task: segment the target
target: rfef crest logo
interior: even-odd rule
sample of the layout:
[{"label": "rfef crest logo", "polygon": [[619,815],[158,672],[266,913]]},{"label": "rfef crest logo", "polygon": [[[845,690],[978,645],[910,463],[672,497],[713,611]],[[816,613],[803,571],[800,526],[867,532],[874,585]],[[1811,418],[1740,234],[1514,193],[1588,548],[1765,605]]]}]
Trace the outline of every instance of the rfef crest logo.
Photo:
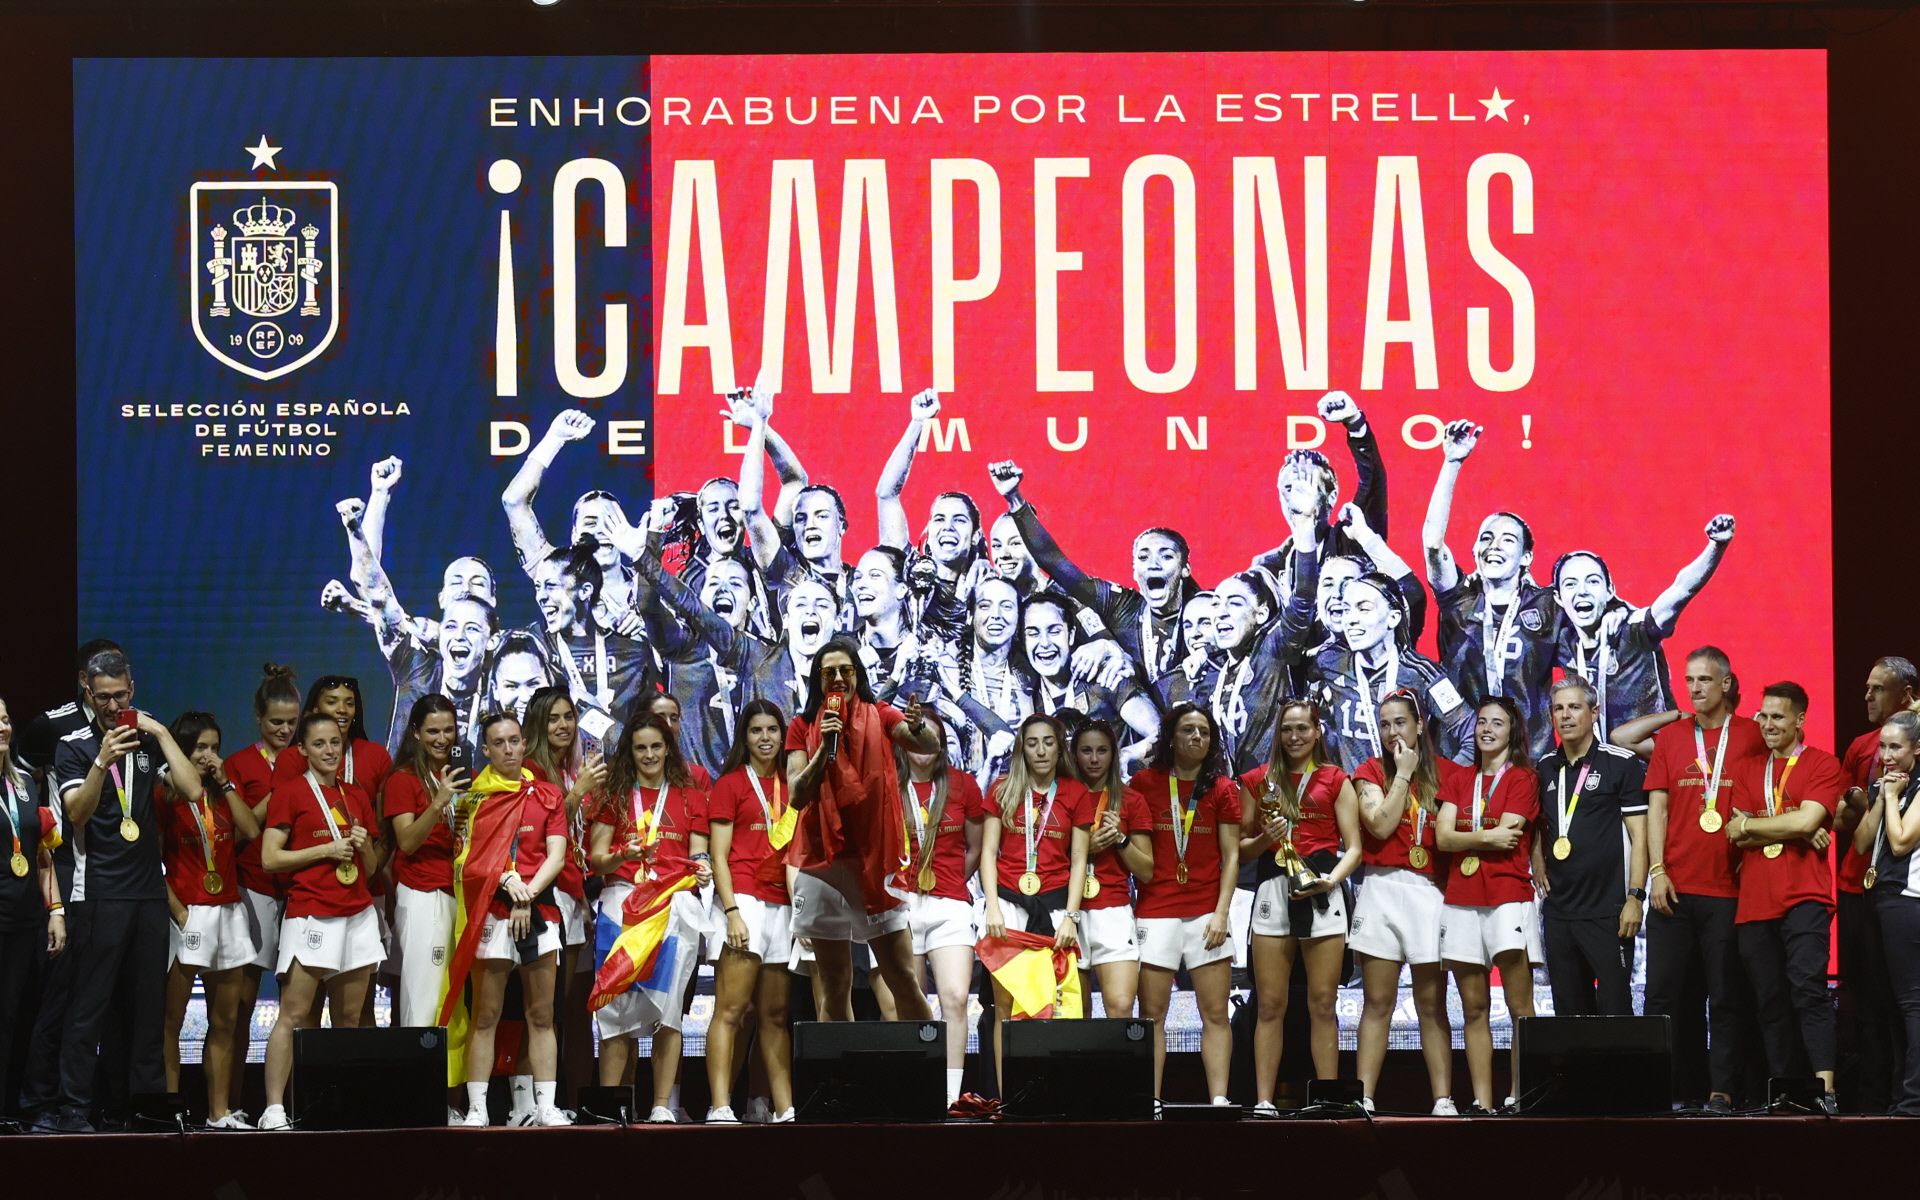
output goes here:
[{"label": "rfef crest logo", "polygon": [[241,373],[266,381],[288,374],[316,358],[329,346],[339,326],[339,192],[334,182],[261,180],[194,183],[190,193],[190,258],[192,326],[198,341],[213,357]]}]

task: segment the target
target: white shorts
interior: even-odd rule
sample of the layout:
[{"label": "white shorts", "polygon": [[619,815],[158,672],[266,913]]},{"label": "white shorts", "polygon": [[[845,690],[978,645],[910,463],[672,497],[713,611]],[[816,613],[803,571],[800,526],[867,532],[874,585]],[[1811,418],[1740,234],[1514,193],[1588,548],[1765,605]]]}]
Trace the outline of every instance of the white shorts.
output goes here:
[{"label": "white shorts", "polygon": [[1254,906],[1255,892],[1250,889],[1236,887],[1230,902],[1229,927],[1232,942],[1233,964],[1236,968],[1245,968],[1249,965],[1250,923]]},{"label": "white shorts", "polygon": [[281,925],[276,973],[283,976],[296,961],[312,973],[323,977],[379,964],[385,957],[376,905],[370,905],[352,916],[338,917],[305,916],[285,918]]},{"label": "white shorts", "polygon": [[908,913],[913,955],[924,955],[935,950],[959,946],[972,947],[978,940],[974,919],[974,907],[971,900],[961,900],[918,893],[901,896]]},{"label": "white shorts", "polygon": [[247,910],[250,939],[256,947],[256,954],[248,965],[277,972],[278,946],[285,904],[283,899],[257,892],[243,887],[239,896]]},{"label": "white shorts", "polygon": [[536,935],[534,952],[531,958],[523,958],[511,932],[511,919],[496,917],[490,914],[485,919],[479,943],[475,953],[476,960],[504,961],[518,965],[529,965],[548,955],[557,953],[561,946],[561,930],[559,924],[548,921]]},{"label": "white shorts", "polygon": [[[736,894],[735,903],[748,930],[748,941],[742,951],[755,955],[765,964],[789,964],[794,948],[794,941],[791,931],[791,910],[789,906],[771,903],[746,894]],[[719,905],[716,895],[710,918],[717,932],[712,940],[723,947],[726,943],[727,916]]]},{"label": "white shorts", "polygon": [[872,915],[867,912],[859,883],[849,865],[845,861],[835,863],[822,873],[797,871],[793,884],[791,930],[793,937],[864,942],[909,928],[908,906],[896,903],[893,908]]},{"label": "white shorts", "polygon": [[1001,903],[1000,910],[1008,931],[1044,933],[1056,933],[1060,925],[1067,917],[1066,909],[1050,910],[1049,915],[1053,925],[1053,930],[1030,930],[1028,913],[1025,909],[1008,903]]},{"label": "white shorts", "polygon": [[1346,910],[1343,889],[1337,886],[1326,895],[1327,907],[1323,912],[1310,901],[1303,902],[1312,914],[1309,928],[1299,931],[1290,929],[1290,903],[1288,897],[1288,879],[1284,876],[1276,876],[1263,882],[1255,895],[1251,931],[1255,936],[1294,937],[1308,940],[1336,936],[1344,937],[1347,932]]},{"label": "white shorts", "polygon": [[449,892],[420,891],[403,884],[395,885],[394,949],[399,965],[399,986],[395,995],[394,1024],[404,1027],[429,1027],[437,1025],[446,964],[450,951],[456,898]]},{"label": "white shorts", "polygon": [[250,965],[259,952],[250,931],[249,912],[246,904],[238,899],[222,905],[188,905],[185,927],[175,925],[170,921],[170,960],[191,966],[203,971],[219,972]]},{"label": "white shorts", "polygon": [[1210,950],[1205,948],[1206,928],[1212,918],[1211,914],[1187,918],[1135,918],[1135,935],[1142,964],[1174,971],[1184,966],[1190,970],[1216,962],[1230,960],[1234,953],[1233,939],[1229,938],[1219,946]]},{"label": "white shorts", "polygon": [[1132,907],[1127,904],[1092,910],[1081,910],[1078,914],[1082,967],[1092,968],[1115,962],[1138,962],[1139,953],[1135,937],[1136,928]]},{"label": "white shorts", "polygon": [[1536,901],[1529,900],[1490,907],[1472,907],[1445,905],[1442,910],[1439,935],[1442,960],[1491,967],[1497,955],[1517,950],[1525,950],[1529,964],[1538,965],[1544,962]]},{"label": "white shorts", "polygon": [[556,888],[554,892],[560,916],[562,947],[573,947],[585,945],[590,941],[587,916],[588,909],[585,903]]},{"label": "white shorts", "polygon": [[1444,900],[1441,891],[1426,875],[1408,869],[1368,867],[1359,890],[1349,936],[1349,948],[1357,954],[1411,964],[1432,964],[1441,961],[1439,927]]}]

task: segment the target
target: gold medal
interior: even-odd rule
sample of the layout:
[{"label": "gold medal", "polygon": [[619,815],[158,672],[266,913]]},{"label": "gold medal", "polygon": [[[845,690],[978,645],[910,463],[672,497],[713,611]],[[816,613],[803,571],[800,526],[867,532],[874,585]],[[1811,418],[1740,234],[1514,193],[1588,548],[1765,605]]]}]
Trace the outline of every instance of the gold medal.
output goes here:
[{"label": "gold medal", "polygon": [[1874,887],[1877,879],[1877,867],[1869,867],[1863,878],[1863,890],[1870,890]]},{"label": "gold medal", "polygon": [[130,843],[138,841],[140,834],[137,822],[130,817],[124,817],[119,823],[119,833],[123,840]]},{"label": "gold medal", "polygon": [[1410,866],[1417,870],[1424,870],[1428,867],[1430,860],[1427,850],[1423,846],[1415,845],[1410,848],[1408,858]]},{"label": "gold medal", "polygon": [[1083,899],[1090,900],[1096,898],[1102,888],[1098,879],[1090,871],[1084,876],[1083,889]]},{"label": "gold medal", "polygon": [[923,893],[931,893],[936,885],[935,871],[930,864],[921,867],[917,876],[918,890]]},{"label": "gold medal", "polygon": [[1467,878],[1477,874],[1482,862],[1478,856],[1469,855],[1462,859],[1460,865],[1461,874]]},{"label": "gold medal", "polygon": [[25,877],[29,871],[29,861],[23,853],[15,852],[10,859],[10,867],[15,877]]},{"label": "gold medal", "polygon": [[1724,820],[1716,809],[1709,808],[1703,810],[1699,817],[1699,826],[1705,833],[1712,834],[1719,832],[1723,826]]},{"label": "gold medal", "polygon": [[216,871],[209,870],[203,877],[203,889],[210,895],[218,895],[223,891],[224,883],[222,876]]},{"label": "gold medal", "polygon": [[1187,866],[1184,862],[1178,864],[1176,872],[1176,883],[1183,885],[1188,882],[1189,874]]},{"label": "gold medal", "polygon": [[1572,844],[1570,838],[1561,835],[1553,844],[1552,851],[1555,860],[1565,860],[1569,858],[1572,850]]},{"label": "gold medal", "polygon": [[1772,843],[1763,848],[1763,855],[1768,859],[1777,859],[1782,853],[1785,846],[1781,843]]},{"label": "gold medal", "polygon": [[1019,891],[1023,894],[1029,896],[1037,895],[1041,891],[1042,883],[1040,875],[1033,871],[1028,871],[1022,874],[1018,882]]},{"label": "gold medal", "polygon": [[334,873],[338,881],[344,885],[352,885],[359,877],[359,869],[355,863],[350,861],[337,864]]}]

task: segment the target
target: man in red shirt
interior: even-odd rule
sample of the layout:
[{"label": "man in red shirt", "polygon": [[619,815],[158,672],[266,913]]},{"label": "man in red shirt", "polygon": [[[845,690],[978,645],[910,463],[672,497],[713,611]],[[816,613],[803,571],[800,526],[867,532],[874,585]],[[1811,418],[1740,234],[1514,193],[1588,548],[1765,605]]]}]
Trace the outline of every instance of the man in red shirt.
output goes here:
[{"label": "man in red shirt", "polygon": [[1849,786],[1835,820],[1837,924],[1840,1020],[1839,1074],[1847,1111],[1881,1114],[1892,1104],[1894,1056],[1899,1018],[1895,1008],[1878,919],[1862,885],[1868,858],[1853,851],[1850,834],[1866,811],[1875,791],[1880,731],[1886,720],[1920,701],[1920,671],[1907,657],[1889,656],[1876,661],[1865,684],[1865,708],[1869,728],[1851,743],[1840,761]]},{"label": "man in red shirt", "polygon": [[1826,751],[1807,745],[1803,737],[1808,698],[1803,687],[1789,681],[1768,685],[1756,720],[1769,753],[1742,763],[1727,838],[1740,853],[1736,921],[1738,942],[1753,989],[1769,1073],[1774,1076],[1817,1075],[1826,1086],[1819,1104],[1829,1116],[1838,1112],[1834,1094],[1835,1020],[1826,987],[1832,891],[1826,853],[1831,825],[1845,784],[1839,761]]},{"label": "man in red shirt", "polygon": [[[1724,834],[1744,763],[1766,756],[1766,745],[1755,722],[1734,713],[1738,687],[1725,652],[1708,645],[1688,655],[1684,678],[1694,710],[1693,719],[1670,723],[1655,736],[1647,774],[1650,912],[1646,924],[1647,957],[1646,1014],[1675,1017],[1675,1075],[1678,1092],[1696,1072],[1703,1040],[1708,1043],[1709,1110],[1732,1112],[1732,1090],[1740,1068],[1739,1050],[1746,996],[1734,930],[1738,896],[1731,846]],[[1702,1023],[1697,1003],[1687,995],[1687,975],[1699,965],[1705,968],[1709,1021]]]}]

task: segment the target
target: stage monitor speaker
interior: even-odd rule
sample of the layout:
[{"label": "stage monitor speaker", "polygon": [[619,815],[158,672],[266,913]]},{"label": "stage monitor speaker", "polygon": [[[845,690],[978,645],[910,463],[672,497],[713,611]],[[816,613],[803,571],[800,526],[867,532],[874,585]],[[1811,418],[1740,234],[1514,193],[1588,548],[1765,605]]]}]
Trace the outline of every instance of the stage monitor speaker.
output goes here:
[{"label": "stage monitor speaker", "polygon": [[447,1033],[443,1027],[377,1028],[321,1028],[295,1031],[293,1047],[292,1116],[299,1128],[310,1130],[384,1129],[445,1126],[447,1118]]},{"label": "stage monitor speaker", "polygon": [[925,1021],[796,1022],[793,1034],[793,1081],[797,1121],[812,1123],[940,1121],[947,1115],[945,1022]]},{"label": "stage monitor speaker", "polygon": [[1667,1016],[1517,1017],[1514,1032],[1519,1072],[1514,1091],[1524,1115],[1664,1115],[1671,1110],[1671,1028]]},{"label": "stage monitor speaker", "polygon": [[1152,1051],[1155,1033],[1154,1022],[1134,1018],[1105,1019],[1015,1020],[1002,1024],[1002,1071],[1005,1112],[1010,1119],[1151,1120],[1153,1111]]}]

